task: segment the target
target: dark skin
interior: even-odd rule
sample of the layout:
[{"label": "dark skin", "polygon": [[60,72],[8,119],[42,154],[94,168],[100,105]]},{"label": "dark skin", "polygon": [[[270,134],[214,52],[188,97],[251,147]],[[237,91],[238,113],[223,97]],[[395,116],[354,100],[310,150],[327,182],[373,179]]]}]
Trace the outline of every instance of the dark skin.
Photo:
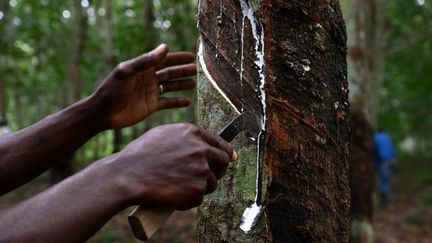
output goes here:
[{"label": "dark skin", "polygon": [[[80,172],[47,190],[9,209],[3,211],[0,215],[0,242],[82,242],[88,239],[107,222],[110,218],[121,210],[132,205],[140,204],[150,209],[161,206],[183,210],[197,206],[201,203],[204,195],[215,190],[217,186],[217,180],[222,177],[230,160],[235,160],[237,156],[231,145],[215,134],[191,124],[174,124],[156,127],[129,144],[124,150],[95,162]],[[106,129],[121,128],[135,124],[157,110],[187,106],[191,103],[187,97],[164,98],[159,95],[158,85],[162,83],[165,92],[194,88],[195,80],[187,78],[196,74],[196,66],[192,63],[194,58],[192,54],[187,52],[169,53],[166,45],[162,45],[154,50],[139,57],[119,64],[103,82],[93,95],[23,130],[0,139],[0,190],[3,194],[27,182],[51,167],[64,156],[71,153],[93,136]]]}]

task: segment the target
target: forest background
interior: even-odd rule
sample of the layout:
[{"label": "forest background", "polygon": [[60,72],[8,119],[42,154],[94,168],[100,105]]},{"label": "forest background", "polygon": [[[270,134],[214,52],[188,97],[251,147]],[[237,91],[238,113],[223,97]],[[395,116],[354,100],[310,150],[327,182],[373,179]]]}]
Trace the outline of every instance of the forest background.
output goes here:
[{"label": "forest background", "polygon": [[[80,99],[90,95],[116,64],[150,50],[159,43],[164,42],[169,44],[171,51],[185,50],[195,52],[198,34],[195,17],[197,1],[166,0],[140,1],[132,0],[118,1],[100,0],[48,1],[0,0],[0,119],[7,122],[13,132],[26,127]],[[388,131],[398,149],[398,161],[395,168],[395,183],[403,191],[422,191],[418,200],[427,205],[432,206],[432,119],[432,2],[428,0],[398,0],[387,2],[385,30],[386,34],[384,81],[379,91],[380,101],[377,126],[384,128]],[[77,171],[94,161],[115,151],[152,127],[165,123],[195,122],[195,103],[187,108],[159,112],[134,127],[101,133],[84,145],[75,155],[73,169]],[[119,241],[120,235],[128,234],[114,226],[106,229],[94,239]],[[196,90],[182,92],[196,101]],[[427,224],[432,225],[432,218],[421,219]],[[46,176],[40,179],[43,189]],[[1,202],[2,208],[9,203]],[[345,3],[341,0],[343,11]]]}]

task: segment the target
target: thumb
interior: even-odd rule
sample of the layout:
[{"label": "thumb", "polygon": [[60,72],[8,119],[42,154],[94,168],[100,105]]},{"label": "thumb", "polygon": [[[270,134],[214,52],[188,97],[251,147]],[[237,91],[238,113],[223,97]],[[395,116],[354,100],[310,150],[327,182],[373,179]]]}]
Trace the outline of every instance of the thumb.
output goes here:
[{"label": "thumb", "polygon": [[124,76],[129,76],[129,77],[136,74],[136,73],[156,65],[164,59],[168,53],[168,47],[166,44],[162,44],[157,47],[151,51],[143,54],[130,60],[121,63],[120,66],[121,71]]}]

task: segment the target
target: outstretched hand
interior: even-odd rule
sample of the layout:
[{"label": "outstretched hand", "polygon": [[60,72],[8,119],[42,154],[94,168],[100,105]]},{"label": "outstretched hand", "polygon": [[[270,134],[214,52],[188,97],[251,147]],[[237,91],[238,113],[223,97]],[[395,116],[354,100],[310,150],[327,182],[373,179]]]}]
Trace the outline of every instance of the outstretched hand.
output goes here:
[{"label": "outstretched hand", "polygon": [[158,110],[170,108],[184,107],[190,104],[190,99],[183,97],[168,98],[159,96],[161,91],[165,92],[189,89],[193,88],[196,84],[195,79],[187,78],[196,74],[196,65],[193,63],[194,59],[194,54],[187,52],[182,52],[168,53],[168,45],[162,44],[152,51],[130,60],[120,63],[108,76],[92,96],[98,103],[98,109],[105,115],[108,128],[120,128],[132,125],[142,120],[152,113]]}]

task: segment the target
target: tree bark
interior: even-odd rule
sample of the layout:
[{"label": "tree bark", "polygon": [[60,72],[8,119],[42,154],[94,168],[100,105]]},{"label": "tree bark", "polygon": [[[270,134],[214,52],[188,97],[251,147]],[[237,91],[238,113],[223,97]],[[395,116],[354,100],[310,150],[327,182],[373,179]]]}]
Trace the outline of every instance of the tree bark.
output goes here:
[{"label": "tree bark", "polygon": [[22,85],[19,81],[14,84],[13,85],[13,90],[14,108],[14,112],[15,116],[16,124],[18,128],[23,128],[24,126],[23,116],[22,107]]},{"label": "tree bark", "polygon": [[[156,19],[154,11],[155,11],[154,5],[153,1],[143,1],[142,11],[143,23],[142,28],[144,44],[143,49],[145,50],[149,50],[157,45],[159,38],[156,28],[154,27],[154,23]],[[142,133],[148,130],[148,126],[152,127],[152,122],[155,116],[161,116],[161,113],[156,113],[143,121],[137,124],[132,127],[132,139],[139,137]]]},{"label": "tree bark", "polygon": [[[81,0],[74,0],[74,32],[70,48],[67,70],[67,76],[69,83],[70,90],[68,103],[71,104],[81,99],[81,82],[80,63],[82,59],[86,37],[87,26],[87,17],[81,5]],[[66,156],[51,169],[50,178],[50,183],[54,184],[68,177],[73,174],[72,164],[74,160],[74,152],[73,154]]]},{"label": "tree bark", "polygon": [[[198,16],[201,39],[199,58],[200,70],[198,76],[198,121],[201,126],[217,131],[235,115],[236,111],[252,111],[264,119],[266,132],[263,187],[266,209],[253,230],[246,234],[239,229],[240,218],[248,203],[255,199],[256,169],[256,144],[243,137],[236,139],[234,145],[240,156],[239,160],[231,164],[217,191],[206,198],[199,211],[198,233],[200,242],[348,242],[349,228],[349,202],[348,167],[349,139],[349,109],[346,74],[346,33],[338,1],[287,1],[271,0],[253,1],[254,12],[246,0],[215,1],[203,0],[199,2]],[[214,87],[222,91],[225,98]]]},{"label": "tree bark", "polygon": [[[4,53],[1,53],[0,56],[0,124],[8,125],[7,124],[7,120],[6,113],[7,115],[6,109],[7,111],[6,94],[6,86],[4,78],[4,67],[6,66],[6,62],[4,57]],[[7,28],[9,25],[11,21],[11,17],[8,16],[10,6],[7,1],[3,1],[5,2],[0,3],[1,10],[3,11],[4,16],[3,23],[0,27],[0,32],[4,34],[0,37],[0,43],[3,47],[8,48],[6,47],[7,41]]]},{"label": "tree bark", "polygon": [[353,107],[351,112],[352,128],[352,133],[350,146],[351,150],[350,155],[350,172],[349,176],[350,180],[351,196],[351,242],[356,243],[370,243],[374,242],[374,237],[372,224],[373,214],[373,194],[376,186],[375,171],[373,163],[374,153],[374,142],[373,137],[374,133],[371,124],[365,117],[363,107]]},{"label": "tree bark", "polygon": [[386,4],[387,0],[350,0],[347,22],[348,40],[348,56],[347,54],[350,94],[350,102],[364,108],[365,117],[371,124],[374,128],[376,126],[377,116],[379,105],[379,89],[382,83],[384,70],[384,62],[386,46],[385,31],[386,17],[385,19]]},{"label": "tree bark", "polygon": [[[4,81],[2,77],[1,76],[2,72],[0,68],[0,124],[3,125],[7,125],[6,110],[6,89]],[[0,64],[1,66],[1,61]]]},{"label": "tree bark", "polygon": [[373,242],[373,229],[372,225],[373,211],[373,194],[375,190],[374,154],[373,139],[373,134],[376,127],[379,104],[379,88],[382,82],[384,70],[385,46],[385,18],[386,0],[350,0],[348,6],[347,20],[348,40],[348,77],[350,92],[350,99],[353,109],[352,123],[353,135],[351,139],[350,176],[351,195],[352,199],[351,218],[351,241],[360,243],[365,242]]},{"label": "tree bark", "polygon": [[[102,3],[106,11],[103,27],[105,34],[104,36],[105,42],[104,50],[105,62],[110,70],[114,69],[118,63],[118,59],[115,53],[114,40],[114,36],[113,32],[114,32],[113,16],[112,1],[110,0],[103,0]],[[122,140],[122,129],[113,129],[113,153],[119,152],[121,150]]]},{"label": "tree bark", "polygon": [[86,36],[87,26],[88,28],[86,14],[83,10],[81,4],[81,0],[74,0],[74,34],[72,42],[70,48],[68,68],[68,78],[70,82],[70,98],[69,102],[71,103],[75,102],[79,100],[81,95],[81,86],[80,67],[80,63],[82,58]]}]

